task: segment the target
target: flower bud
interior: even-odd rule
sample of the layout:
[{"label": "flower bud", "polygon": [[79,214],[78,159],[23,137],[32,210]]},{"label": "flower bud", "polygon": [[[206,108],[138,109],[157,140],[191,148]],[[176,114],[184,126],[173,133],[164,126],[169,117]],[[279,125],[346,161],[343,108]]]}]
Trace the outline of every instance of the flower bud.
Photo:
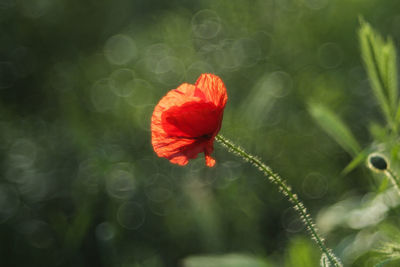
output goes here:
[{"label": "flower bud", "polygon": [[369,155],[367,161],[368,167],[372,170],[378,172],[382,172],[388,170],[389,166],[389,162],[385,156],[381,154],[377,153],[373,153]]}]

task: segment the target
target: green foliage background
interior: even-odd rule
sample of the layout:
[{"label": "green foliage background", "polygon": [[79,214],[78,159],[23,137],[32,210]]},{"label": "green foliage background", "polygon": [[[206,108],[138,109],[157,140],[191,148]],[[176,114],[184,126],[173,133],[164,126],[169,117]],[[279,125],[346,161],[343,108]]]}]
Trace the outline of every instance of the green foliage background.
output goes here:
[{"label": "green foliage background", "polygon": [[399,235],[398,198],[392,194],[383,177],[371,174],[362,163],[351,171],[341,172],[364,147],[378,148],[387,138],[380,126],[386,124],[363,67],[358,34],[360,15],[384,36],[390,35],[396,48],[400,47],[400,2],[395,0],[299,0],[219,1],[37,0],[33,1],[1,0],[0,8],[0,266],[7,266],[268,266],[319,266],[319,251],[309,239],[287,201],[254,169],[215,145],[216,167],[206,168],[202,156],[182,168],[154,155],[150,140],[150,119],[154,106],[165,93],[184,82],[194,83],[200,73],[211,72],[220,76],[226,84],[229,96],[221,133],[260,157],[291,184],[316,220],[328,243],[347,266],[374,266],[380,243],[395,240]]}]

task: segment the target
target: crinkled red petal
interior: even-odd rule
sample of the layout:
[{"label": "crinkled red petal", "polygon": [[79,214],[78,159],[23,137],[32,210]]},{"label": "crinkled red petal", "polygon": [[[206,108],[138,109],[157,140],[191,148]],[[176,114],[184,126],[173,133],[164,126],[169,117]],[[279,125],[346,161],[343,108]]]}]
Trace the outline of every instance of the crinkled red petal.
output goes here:
[{"label": "crinkled red petal", "polygon": [[[153,113],[151,125],[152,137],[152,143],[154,150],[158,156],[167,158],[173,163],[181,165],[187,164],[188,160],[197,157],[197,154],[203,152],[205,144],[204,139],[199,140],[188,134],[190,126],[187,126],[188,120],[185,116],[179,116],[179,114],[186,114],[187,109],[191,115],[198,118],[208,112],[210,120],[212,113],[211,108],[212,104],[209,103],[205,105],[203,99],[193,96],[195,89],[194,85],[184,84],[174,90],[172,90],[165,96],[164,96],[156,106]],[[192,123],[199,132],[206,131],[211,127],[208,124],[200,126]],[[177,120],[171,119],[175,116],[178,116]],[[201,109],[206,107],[207,112]],[[204,124],[201,120],[198,124]],[[191,134],[195,134],[194,130]],[[178,127],[183,127],[182,130]]]},{"label": "crinkled red petal", "polygon": [[210,155],[213,151],[213,141],[221,126],[223,113],[223,109],[227,100],[226,90],[224,85],[219,77],[211,74],[202,74],[194,86],[190,84],[183,84],[176,89],[171,91],[165,96],[160,101],[156,106],[153,113],[151,125],[153,147],[158,156],[167,158],[173,163],[181,165],[186,165],[189,159],[197,158],[198,153],[204,152],[207,166],[211,167],[215,165],[215,161]]},{"label": "crinkled red petal", "polygon": [[195,102],[187,102],[180,106],[175,106],[169,109],[162,114],[162,125],[165,132],[170,136],[174,136],[200,138],[211,137],[214,132],[218,127],[220,122],[219,120],[221,111],[217,109],[213,103],[201,101]]},{"label": "crinkled red petal", "polygon": [[227,94],[225,86],[221,79],[217,76],[213,74],[201,74],[195,84],[196,87],[195,96],[202,97],[211,102],[215,104],[218,108],[223,109],[227,101]]}]

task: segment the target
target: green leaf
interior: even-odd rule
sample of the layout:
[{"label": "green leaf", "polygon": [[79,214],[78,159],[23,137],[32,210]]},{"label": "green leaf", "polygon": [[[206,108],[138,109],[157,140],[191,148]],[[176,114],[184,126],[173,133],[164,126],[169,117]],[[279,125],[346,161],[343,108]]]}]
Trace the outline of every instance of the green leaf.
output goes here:
[{"label": "green leaf", "polygon": [[370,82],[375,96],[387,121],[390,125],[395,126],[394,121],[396,119],[400,120],[400,112],[398,109],[398,98],[397,75],[396,52],[392,39],[385,40],[377,33],[376,33],[368,23],[361,19],[360,21],[361,27],[359,31],[360,45],[362,57],[364,61]]},{"label": "green leaf", "polygon": [[390,133],[387,128],[388,127],[383,127],[383,126],[375,122],[370,122],[369,129],[369,131],[374,141],[380,143],[384,143],[388,141],[390,137],[389,135]]},{"label": "green leaf", "polygon": [[368,154],[366,151],[362,151],[362,152],[355,156],[351,162],[343,169],[342,174],[343,175],[345,175],[349,173],[366,160],[368,156]]},{"label": "green leaf", "polygon": [[290,242],[286,251],[285,260],[285,267],[290,267],[294,266],[299,267],[304,267],[315,266],[318,261],[320,253],[313,245],[309,240],[302,236],[298,236],[293,238]]},{"label": "green leaf", "polygon": [[382,50],[383,56],[384,71],[382,72],[385,74],[384,79],[385,84],[388,89],[389,102],[392,109],[393,108],[394,116],[398,105],[398,93],[397,70],[397,59],[396,50],[392,39],[388,39]]},{"label": "green leaf", "polygon": [[[375,267],[379,267],[384,266],[389,263],[397,262],[395,266],[399,266],[398,262],[397,261],[400,259],[400,245],[397,243],[393,243],[389,242],[384,244],[381,248],[376,251],[380,254],[381,254],[381,261],[375,265]],[[394,266],[395,265],[390,264],[390,266]]]},{"label": "green leaf", "polygon": [[284,267],[290,267],[294,266],[299,267],[304,267],[315,266],[318,261],[320,253],[313,245],[309,240],[301,236],[297,236],[291,240],[286,251]]},{"label": "green leaf", "polygon": [[383,178],[381,182],[377,191],[377,193],[382,193],[387,189],[389,184],[389,180],[385,177],[386,178]]},{"label": "green leaf", "polygon": [[354,157],[360,153],[361,149],[359,144],[349,129],[338,116],[331,111],[323,105],[314,103],[310,103],[309,107],[309,111],[312,116],[321,127],[345,150]]}]

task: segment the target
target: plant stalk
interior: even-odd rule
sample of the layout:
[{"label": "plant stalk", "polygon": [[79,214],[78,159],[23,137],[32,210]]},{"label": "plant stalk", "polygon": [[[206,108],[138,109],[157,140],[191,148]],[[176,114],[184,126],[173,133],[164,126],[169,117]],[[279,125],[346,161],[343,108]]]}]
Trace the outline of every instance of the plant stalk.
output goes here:
[{"label": "plant stalk", "polygon": [[296,194],[293,193],[291,189],[283,179],[270,168],[259,160],[259,159],[243,150],[242,148],[232,143],[231,141],[220,135],[216,135],[216,140],[234,154],[251,163],[261,171],[272,183],[277,185],[281,193],[293,204],[293,208],[298,212],[312,239],[316,243],[328,260],[332,266],[337,267],[343,266],[339,259],[335,256],[331,249],[327,248],[323,239],[319,235],[315,225],[311,217],[308,213],[303,203],[299,199]]},{"label": "plant stalk", "polygon": [[400,183],[399,179],[393,171],[389,168],[384,172],[387,177],[389,178],[393,185],[396,189],[400,196]]}]

